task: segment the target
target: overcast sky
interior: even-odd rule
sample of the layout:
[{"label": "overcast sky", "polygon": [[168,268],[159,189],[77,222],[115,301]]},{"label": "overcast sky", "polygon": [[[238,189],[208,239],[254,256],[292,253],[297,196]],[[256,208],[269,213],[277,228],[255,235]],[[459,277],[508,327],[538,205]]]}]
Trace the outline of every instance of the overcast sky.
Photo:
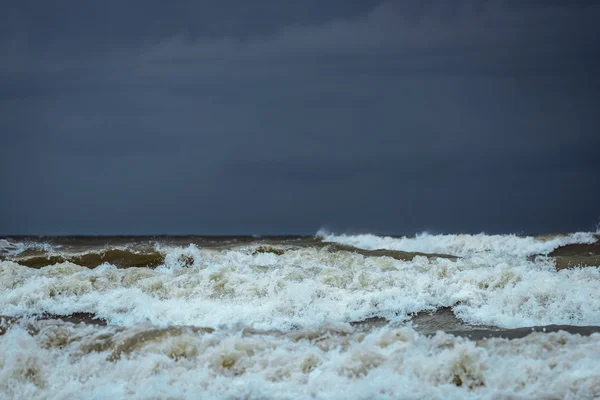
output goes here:
[{"label": "overcast sky", "polygon": [[323,226],[337,232],[413,233],[418,232],[499,232],[532,233],[594,229],[600,218],[600,1],[344,1],[340,0],[90,1],[18,1],[0,3],[0,161],[2,188],[0,199],[0,234],[234,234],[313,233]]}]

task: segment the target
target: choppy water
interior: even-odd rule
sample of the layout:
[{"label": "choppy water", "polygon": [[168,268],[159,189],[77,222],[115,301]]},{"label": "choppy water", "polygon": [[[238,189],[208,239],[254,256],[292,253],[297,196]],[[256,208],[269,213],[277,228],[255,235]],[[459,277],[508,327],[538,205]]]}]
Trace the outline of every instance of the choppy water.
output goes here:
[{"label": "choppy water", "polygon": [[600,398],[600,285],[600,247],[596,233],[520,237],[511,235],[421,235],[395,238],[370,235],[336,235],[321,232],[315,237],[234,237],[0,238],[0,329],[0,397],[15,398],[502,398]]}]

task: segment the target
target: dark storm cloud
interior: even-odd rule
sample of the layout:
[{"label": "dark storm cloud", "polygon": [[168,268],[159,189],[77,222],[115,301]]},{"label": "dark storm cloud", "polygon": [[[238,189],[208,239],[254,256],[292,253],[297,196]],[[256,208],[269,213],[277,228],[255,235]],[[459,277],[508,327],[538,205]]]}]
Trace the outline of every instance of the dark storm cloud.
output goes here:
[{"label": "dark storm cloud", "polygon": [[426,229],[449,231],[536,231],[590,229],[600,216],[598,175],[600,62],[596,43],[600,5],[595,2],[479,1],[433,2],[261,1],[177,2],[168,6],[163,2],[19,2],[2,5],[0,46],[5,56],[0,66],[1,159],[5,192],[1,200],[0,233],[228,233],[313,232],[320,227],[405,233]]}]

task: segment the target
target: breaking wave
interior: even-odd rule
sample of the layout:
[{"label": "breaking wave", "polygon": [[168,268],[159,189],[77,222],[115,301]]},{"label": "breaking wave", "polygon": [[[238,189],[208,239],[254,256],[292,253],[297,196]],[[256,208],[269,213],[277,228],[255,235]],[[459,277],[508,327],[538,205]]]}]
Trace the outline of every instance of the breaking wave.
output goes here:
[{"label": "breaking wave", "polygon": [[323,241],[344,244],[368,250],[386,249],[413,252],[453,254],[459,256],[465,256],[485,252],[518,256],[527,256],[541,254],[547,254],[560,247],[572,244],[591,244],[598,241],[598,234],[589,232],[581,232],[564,235],[556,235],[548,237],[523,237],[515,235],[487,235],[483,233],[474,235],[462,234],[435,235],[423,233],[413,237],[384,237],[371,234],[345,235],[337,235],[321,230],[317,234]]},{"label": "breaking wave", "polygon": [[165,256],[159,252],[153,251],[141,252],[125,249],[111,249],[94,252],[87,252],[80,254],[41,254],[24,257],[12,258],[20,264],[32,268],[37,268],[67,262],[79,265],[84,267],[93,268],[106,263],[120,268],[135,267],[147,267],[151,268],[163,265]]},{"label": "breaking wave", "polygon": [[257,252],[255,248],[221,250],[203,249],[191,246],[171,248],[165,252],[164,263],[154,269],[136,268],[119,269],[114,265],[106,263],[92,269],[68,262],[35,269],[7,260],[0,264],[1,282],[0,313],[14,316],[45,312],[62,315],[78,312],[92,313],[114,324],[125,325],[149,322],[158,326],[191,325],[214,327],[239,323],[257,328],[286,330],[299,326],[311,326],[330,320],[354,321],[372,317],[381,317],[391,320],[407,320],[413,313],[451,306],[456,315],[468,323],[492,325],[508,328],[547,324],[600,325],[600,270],[596,268],[580,268],[557,271],[551,259],[545,256],[530,260],[519,257],[508,258],[491,254],[454,260],[416,256],[409,262],[388,257],[369,257],[349,251],[331,252],[326,248],[304,248],[275,252]]},{"label": "breaking wave", "polygon": [[0,257],[13,256],[18,255],[28,250],[32,250],[36,251],[49,253],[53,251],[53,246],[50,244],[45,242],[29,241],[19,241],[3,239],[0,239]]},{"label": "breaking wave", "polygon": [[429,338],[409,328],[385,328],[369,333],[353,333],[347,329],[332,327],[286,334],[245,331],[235,333],[182,327],[159,329],[146,326],[136,326],[125,329],[113,327],[85,326],[50,321],[29,327],[15,326],[0,338],[0,393],[9,398],[195,398],[202,397],[220,399],[259,398],[287,399],[292,398],[422,399],[431,398],[462,399],[498,398],[566,398],[591,399],[600,395],[600,377],[596,363],[600,356],[600,333],[584,337],[563,332],[544,334],[539,332],[517,340],[492,339],[476,342],[441,333]]}]

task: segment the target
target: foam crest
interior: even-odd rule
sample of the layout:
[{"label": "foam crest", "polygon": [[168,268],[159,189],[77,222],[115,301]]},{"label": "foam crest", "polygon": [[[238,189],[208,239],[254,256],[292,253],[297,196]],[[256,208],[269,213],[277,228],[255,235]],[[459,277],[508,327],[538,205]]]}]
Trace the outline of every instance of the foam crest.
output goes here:
[{"label": "foam crest", "polygon": [[568,325],[600,325],[600,271],[597,267],[556,271],[552,261],[544,257],[530,260],[487,253],[454,261],[416,256],[410,261],[397,260],[390,257],[367,257],[351,252],[311,248],[289,249],[284,252],[258,252],[254,247],[224,250],[206,249],[189,246],[165,249],[165,263],[154,270],[146,268],[118,269],[108,263],[92,269],[67,262],[34,270],[6,260],[0,264],[0,314],[15,316],[42,312],[63,315],[79,312],[92,313],[114,324],[126,326],[149,322],[157,326],[190,325],[213,327],[238,323],[256,328],[285,330],[318,325],[326,321],[355,321],[375,316],[404,321],[414,313],[452,306],[456,314],[467,323],[493,325],[509,328],[537,325],[563,324]]},{"label": "foam crest", "polygon": [[200,392],[203,397],[219,399],[244,398],[330,398],[334,399],[413,398],[479,399],[484,398],[568,398],[589,399],[600,396],[600,377],[596,363],[600,356],[600,334],[584,337],[565,333],[535,334],[512,341],[492,339],[478,343],[440,333],[433,337],[425,337],[408,328],[383,328],[368,334],[349,334],[329,330],[302,332],[294,334],[236,333],[176,327],[162,330],[143,325],[126,329],[55,323],[39,323],[32,334],[19,326],[13,326],[0,339],[0,396],[6,398],[137,398],[196,398]]},{"label": "foam crest", "polygon": [[335,235],[322,230],[316,234],[324,241],[348,245],[367,250],[375,250],[382,249],[415,252],[452,254],[459,256],[465,256],[480,253],[488,252],[518,256],[525,256],[541,254],[548,254],[559,247],[571,244],[591,244],[597,241],[594,233],[588,232],[581,232],[545,238],[527,237],[512,235],[487,235],[483,233],[474,235],[464,234],[452,234],[434,235],[426,233],[419,234],[415,237],[384,237],[371,234],[344,235]]},{"label": "foam crest", "polygon": [[31,241],[16,241],[4,239],[0,239],[0,256],[7,256],[11,257],[22,253],[27,250],[34,250],[46,252],[51,253],[53,249],[52,245],[48,243]]}]

